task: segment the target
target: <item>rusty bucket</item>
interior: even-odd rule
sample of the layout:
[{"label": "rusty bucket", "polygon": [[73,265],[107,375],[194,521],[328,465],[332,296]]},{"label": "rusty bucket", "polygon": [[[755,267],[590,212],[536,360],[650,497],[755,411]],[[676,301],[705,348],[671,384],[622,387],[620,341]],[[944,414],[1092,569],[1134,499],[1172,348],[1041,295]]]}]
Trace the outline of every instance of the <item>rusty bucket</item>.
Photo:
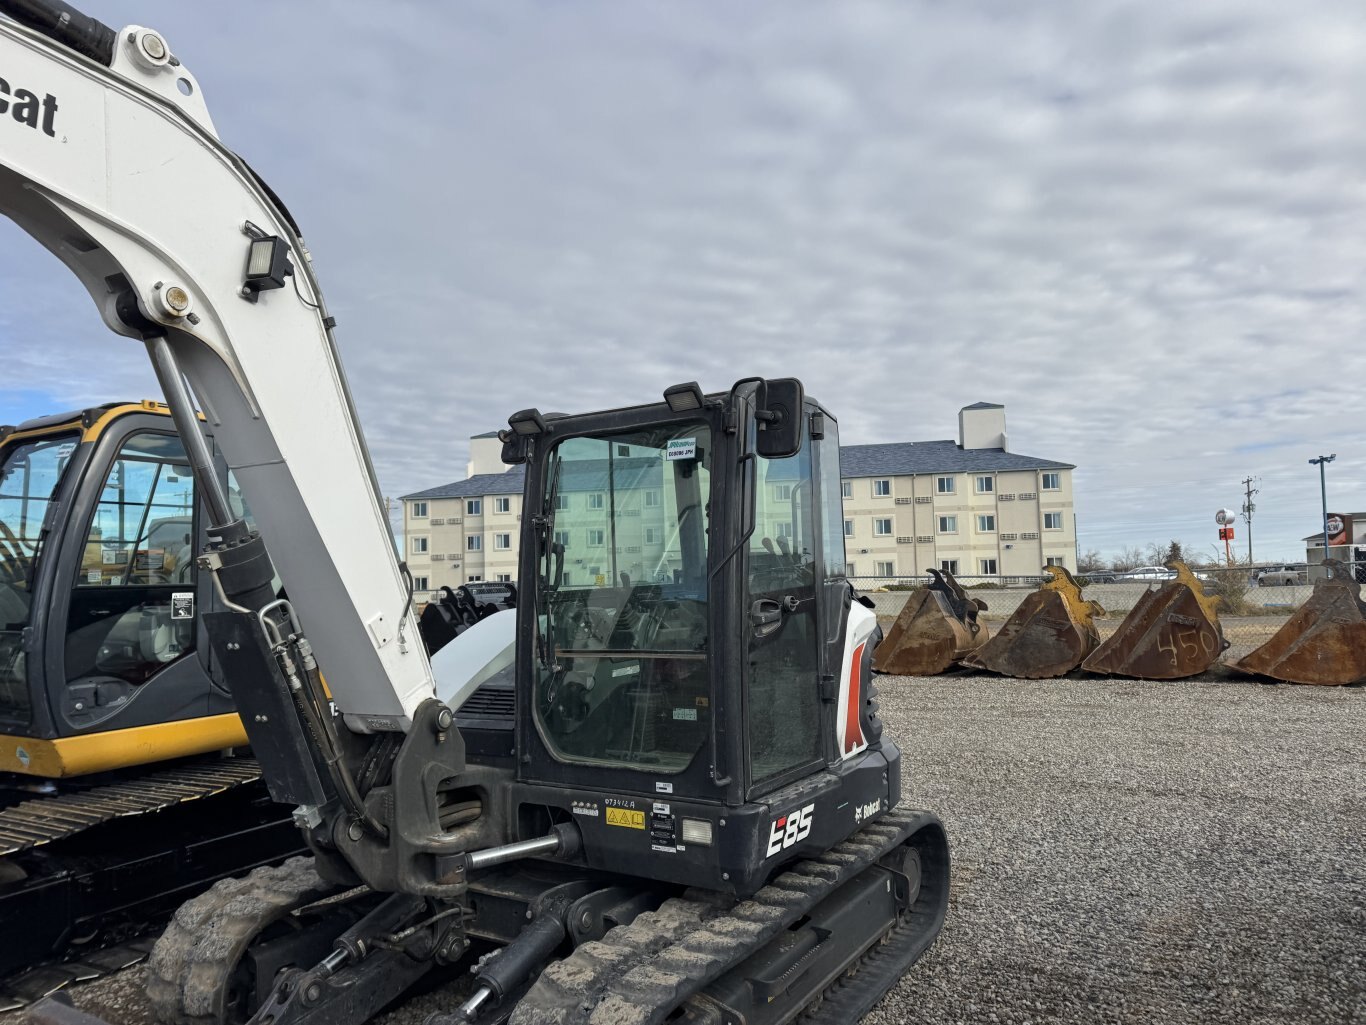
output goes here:
[{"label": "rusty bucket", "polygon": [[1075,668],[1100,645],[1100,637],[1093,618],[1106,613],[1097,602],[1083,600],[1080,586],[1065,567],[1049,566],[1043,569],[1050,576],[1037,590],[1028,595],[1000,630],[975,652],[961,660],[965,666],[985,669],[1008,676],[1032,679],[1058,677]]},{"label": "rusty bucket", "polygon": [[1205,595],[1202,585],[1183,562],[1167,564],[1179,574],[1156,591],[1148,590],[1125,618],[1116,632],[1082,663],[1082,668],[1091,672],[1156,680],[1177,679],[1196,675],[1209,669],[1229,645],[1224,639],[1216,610],[1219,597]]},{"label": "rusty bucket", "polygon": [[990,633],[985,624],[978,622],[978,612],[987,608],[986,603],[968,596],[951,574],[929,570],[935,580],[925,588],[913,591],[887,636],[874,651],[874,668],[879,672],[898,675],[933,675],[943,672],[964,656],[986,642]]},{"label": "rusty bucket", "polygon": [[1360,596],[1361,584],[1353,576],[1350,569],[1337,560],[1326,560],[1334,576],[1315,581],[1311,597],[1292,615],[1270,640],[1232,665],[1242,671],[1294,683],[1316,685],[1344,685],[1366,680],[1366,607]]}]

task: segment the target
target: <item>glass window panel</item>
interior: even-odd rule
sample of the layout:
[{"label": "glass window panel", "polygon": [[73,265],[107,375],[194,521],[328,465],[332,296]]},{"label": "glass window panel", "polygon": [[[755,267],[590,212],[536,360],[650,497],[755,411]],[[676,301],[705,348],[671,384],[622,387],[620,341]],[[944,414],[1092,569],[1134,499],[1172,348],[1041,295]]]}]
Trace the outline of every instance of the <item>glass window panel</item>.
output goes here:
[{"label": "glass window panel", "polygon": [[[796,455],[786,459],[756,459],[755,528],[750,542],[749,609],[758,601],[790,605],[795,598],[795,611],[782,612],[777,631],[767,632],[751,628],[749,645],[748,720],[752,783],[759,784],[821,757],[821,712],[817,682],[819,678],[814,545],[811,445],[808,439]],[[842,530],[827,532],[843,542]],[[789,497],[778,500],[780,484]]]},{"label": "glass window panel", "polygon": [[539,541],[538,594],[543,612],[537,623],[535,712],[538,728],[552,750],[569,760],[633,766],[663,773],[680,773],[698,756],[708,736],[711,699],[708,660],[708,528],[712,448],[708,428],[699,422],[559,441],[549,463],[545,502],[553,510],[553,546]]},{"label": "glass window panel", "polygon": [[27,681],[24,631],[30,621],[34,572],[42,541],[42,527],[47,510],[80,439],[74,434],[56,434],[25,441],[16,441],[4,450],[0,473],[0,712],[26,718],[31,710]]},{"label": "glass window panel", "polygon": [[107,474],[89,524],[69,608],[65,649],[65,676],[71,684],[115,678],[129,684],[142,684],[162,668],[193,650],[195,639],[195,484],[180,439],[172,434],[145,432],[124,441]]}]

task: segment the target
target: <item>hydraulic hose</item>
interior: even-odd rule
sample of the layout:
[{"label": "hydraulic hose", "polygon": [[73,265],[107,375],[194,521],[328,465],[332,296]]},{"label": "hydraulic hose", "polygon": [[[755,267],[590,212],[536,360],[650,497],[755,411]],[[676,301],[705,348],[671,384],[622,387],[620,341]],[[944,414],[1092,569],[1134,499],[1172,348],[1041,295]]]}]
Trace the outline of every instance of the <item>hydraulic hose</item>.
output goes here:
[{"label": "hydraulic hose", "polygon": [[61,0],[0,0],[0,12],[65,46],[108,67],[112,66],[116,34],[113,29],[96,19],[82,13]]}]

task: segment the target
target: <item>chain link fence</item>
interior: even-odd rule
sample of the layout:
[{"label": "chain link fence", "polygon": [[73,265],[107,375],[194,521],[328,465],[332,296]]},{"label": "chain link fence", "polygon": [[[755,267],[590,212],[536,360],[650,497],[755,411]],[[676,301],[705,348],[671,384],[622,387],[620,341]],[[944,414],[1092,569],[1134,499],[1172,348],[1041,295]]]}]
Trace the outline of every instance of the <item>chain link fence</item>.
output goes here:
[{"label": "chain link fence", "polygon": [[[1223,661],[1236,660],[1270,639],[1289,617],[1312,594],[1312,582],[1261,586],[1247,567],[1196,569],[1205,593],[1220,595],[1219,616],[1225,639],[1231,643]],[[1166,579],[1124,579],[1120,574],[1105,572],[1090,576],[1077,575],[1085,599],[1099,603],[1108,613],[1096,621],[1102,640],[1114,633],[1145,591],[1161,588]],[[1022,600],[1046,578],[1039,576],[957,576],[958,583],[972,596],[988,604],[979,617],[995,630],[1016,611]],[[886,622],[898,616],[912,590],[932,582],[930,577],[859,577],[850,578],[856,589],[873,600],[877,614]],[[1358,580],[1366,579],[1366,562],[1349,566]]]}]

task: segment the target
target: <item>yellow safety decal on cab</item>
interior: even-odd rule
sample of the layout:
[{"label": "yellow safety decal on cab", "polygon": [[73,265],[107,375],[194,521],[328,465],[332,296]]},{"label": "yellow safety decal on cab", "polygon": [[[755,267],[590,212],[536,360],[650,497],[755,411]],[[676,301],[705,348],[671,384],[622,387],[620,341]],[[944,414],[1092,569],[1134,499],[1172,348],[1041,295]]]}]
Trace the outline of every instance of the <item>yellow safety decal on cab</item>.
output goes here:
[{"label": "yellow safety decal on cab", "polygon": [[643,810],[637,810],[609,807],[606,810],[606,824],[616,826],[645,830],[645,814]]}]

